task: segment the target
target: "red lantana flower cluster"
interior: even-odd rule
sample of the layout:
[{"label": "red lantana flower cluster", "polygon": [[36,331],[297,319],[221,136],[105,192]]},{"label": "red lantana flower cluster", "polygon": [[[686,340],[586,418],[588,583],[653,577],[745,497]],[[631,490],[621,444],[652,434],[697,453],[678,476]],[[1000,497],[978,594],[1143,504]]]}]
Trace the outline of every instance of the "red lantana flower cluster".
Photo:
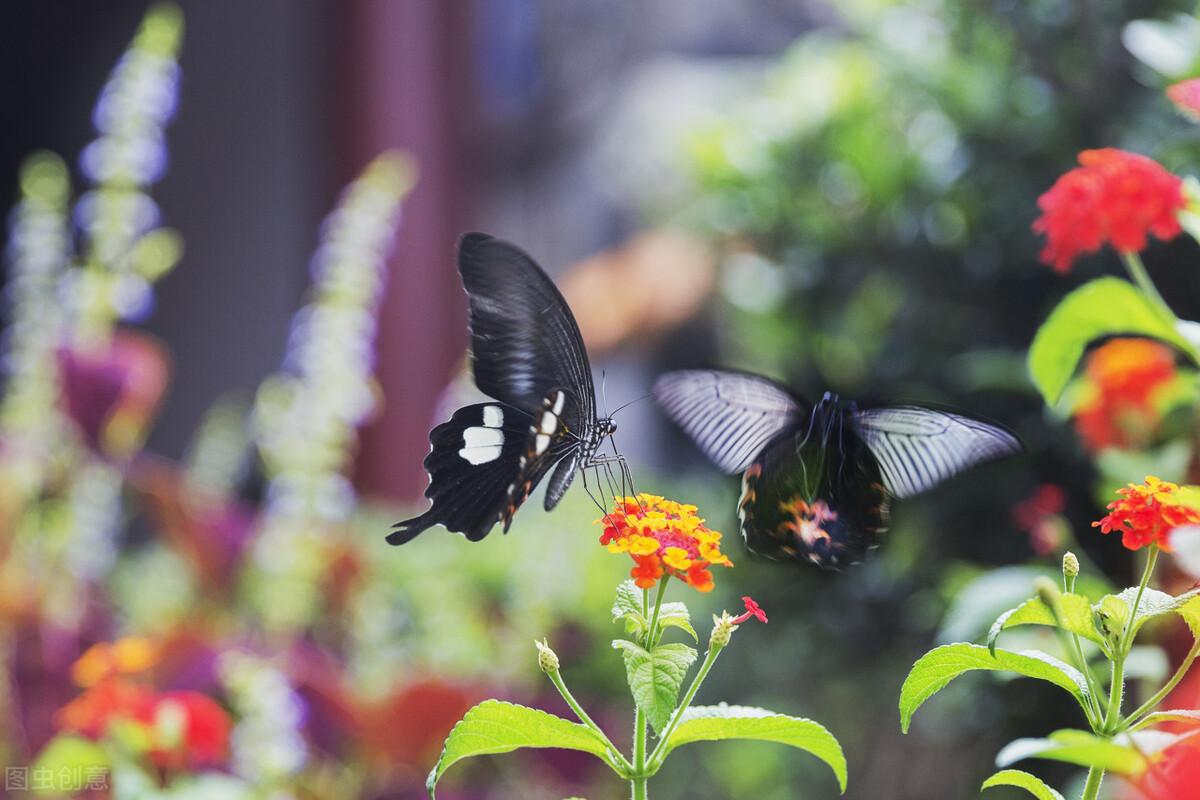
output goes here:
[{"label": "red lantana flower cluster", "polygon": [[1116,491],[1120,498],[1107,506],[1110,512],[1100,520],[1092,523],[1093,527],[1099,527],[1104,534],[1116,531],[1121,532],[1123,545],[1130,550],[1137,550],[1153,543],[1164,549],[1170,550],[1168,534],[1178,526],[1200,524],[1200,510],[1185,502],[1181,496],[1179,485],[1148,475],[1142,485],[1132,484]]},{"label": "red lantana flower cluster", "polygon": [[1138,252],[1146,247],[1149,234],[1168,241],[1182,232],[1176,214],[1186,203],[1182,181],[1150,158],[1114,148],[1082,151],[1078,157],[1080,166],[1064,174],[1037,201],[1042,214],[1033,224],[1033,230],[1046,236],[1047,242],[1039,257],[1060,272],[1066,272],[1079,255],[1097,251],[1106,242],[1122,253]]},{"label": "red lantana flower cluster", "polygon": [[1075,412],[1075,425],[1087,448],[1094,452],[1110,447],[1130,447],[1145,444],[1158,426],[1160,414],[1155,404],[1156,393],[1176,378],[1176,359],[1171,349],[1161,343],[1139,338],[1122,338],[1109,341],[1091,353],[1087,363],[1083,396]]},{"label": "red lantana flower cluster", "polygon": [[1038,555],[1046,555],[1059,551],[1062,542],[1064,530],[1066,526],[1061,515],[1065,508],[1065,493],[1061,486],[1054,484],[1042,484],[1030,497],[1016,505],[1013,510],[1013,519],[1017,526],[1028,534],[1031,546]]},{"label": "red lantana flower cluster", "polygon": [[97,644],[84,653],[73,666],[72,676],[86,690],[58,711],[54,720],[57,729],[97,740],[104,738],[114,724],[131,724],[144,731],[149,744],[146,754],[161,769],[188,770],[221,765],[227,760],[232,722],[227,712],[212,698],[196,691],[176,691],[160,692],[135,679],[135,674],[148,670],[157,663],[157,649],[145,639],[129,638],[110,644]]},{"label": "red lantana flower cluster", "polygon": [[644,493],[633,497],[617,498],[613,511],[596,521],[605,527],[599,542],[615,553],[628,553],[635,563],[630,575],[641,589],[652,588],[663,576],[674,576],[701,592],[710,592],[715,584],[709,567],[713,565],[731,567],[732,563],[720,550],[721,534],[706,527],[695,506],[682,504]]}]

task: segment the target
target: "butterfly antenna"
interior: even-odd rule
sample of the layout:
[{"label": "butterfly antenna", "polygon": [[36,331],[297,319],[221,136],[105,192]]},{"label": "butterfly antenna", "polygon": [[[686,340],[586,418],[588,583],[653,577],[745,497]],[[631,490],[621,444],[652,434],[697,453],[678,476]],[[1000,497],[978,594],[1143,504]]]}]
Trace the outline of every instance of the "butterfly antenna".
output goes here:
[{"label": "butterfly antenna", "polygon": [[606,410],[607,408],[606,381],[606,370],[602,369],[601,394],[602,405],[605,410],[603,416],[610,417]]},{"label": "butterfly antenna", "polygon": [[610,416],[614,416],[622,410],[636,403],[651,397],[653,393],[648,393],[625,403],[613,410]]}]

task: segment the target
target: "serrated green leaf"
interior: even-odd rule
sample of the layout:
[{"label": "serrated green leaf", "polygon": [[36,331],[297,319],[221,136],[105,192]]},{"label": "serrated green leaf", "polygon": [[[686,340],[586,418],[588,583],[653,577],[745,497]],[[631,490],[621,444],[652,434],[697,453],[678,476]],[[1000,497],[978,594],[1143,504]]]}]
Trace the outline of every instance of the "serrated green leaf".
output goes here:
[{"label": "serrated green leaf", "polygon": [[1019,770],[1008,769],[995,773],[982,784],[981,790],[1002,786],[1014,787],[1024,789],[1034,796],[1038,800],[1065,800],[1063,795],[1033,775]]},{"label": "serrated green leaf", "polygon": [[1056,405],[1088,345],[1095,340],[1112,335],[1134,335],[1159,339],[1180,349],[1195,361],[1195,351],[1148,298],[1130,283],[1114,277],[1105,277],[1085,284],[1067,295],[1052,312],[1036,333],[1027,359],[1032,379],[1048,405]]},{"label": "serrated green leaf", "polygon": [[1102,647],[1106,647],[1104,636],[1095,624],[1092,607],[1088,598],[1078,594],[1060,594],[1057,614],[1039,598],[1033,598],[1006,612],[997,619],[989,632],[987,642],[989,649],[994,650],[997,638],[1003,630],[1020,625],[1045,625],[1059,627],[1094,642]]},{"label": "serrated green leaf", "polygon": [[441,756],[427,778],[427,789],[432,799],[435,786],[447,769],[460,760],[475,756],[510,752],[522,748],[555,748],[575,750],[595,755],[611,767],[606,743],[589,728],[542,711],[498,700],[487,700],[470,709],[459,723],[455,725],[446,739]]},{"label": "serrated green leaf", "polygon": [[688,708],[664,747],[663,758],[677,747],[696,742],[735,739],[775,742],[804,750],[820,759],[832,769],[843,793],[846,789],[847,769],[843,752],[836,738],[820,724],[810,720],[780,714],[759,708],[720,704],[716,706],[701,706]]},{"label": "serrated green leaf", "polygon": [[660,626],[677,628],[687,632],[697,643],[699,640],[698,635],[690,623],[690,613],[685,604],[681,602],[672,602],[661,605],[658,621]]},{"label": "serrated green leaf", "polygon": [[1131,728],[1136,731],[1155,725],[1173,722],[1180,722],[1200,726],[1200,710],[1194,709],[1176,709],[1150,713]]},{"label": "serrated green leaf", "polygon": [[641,616],[643,593],[632,580],[627,580],[618,585],[612,612],[614,619],[622,618],[630,614]]},{"label": "serrated green leaf", "polygon": [[1083,708],[1087,708],[1088,690],[1084,676],[1076,669],[1044,653],[1037,651],[1014,652],[998,649],[993,653],[985,646],[966,643],[942,645],[928,652],[917,661],[906,678],[902,687],[899,705],[903,732],[907,733],[913,714],[928,699],[965,672],[976,670],[1007,671],[1053,683],[1071,693]]},{"label": "serrated green leaf", "polygon": [[631,641],[619,639],[613,641],[614,648],[622,651],[627,671],[627,680],[636,705],[644,714],[656,732],[661,733],[675,709],[680,687],[689,667],[697,657],[697,651],[687,645],[678,643],[659,644],[651,652]]},{"label": "serrated green leaf", "polygon": [[[1200,635],[1200,589],[1194,589],[1178,596],[1174,596],[1146,587],[1141,596],[1133,626],[1134,635],[1150,620],[1177,612],[1181,616],[1195,635]],[[1123,630],[1128,621],[1130,610],[1137,596],[1138,587],[1130,587],[1115,595],[1108,595],[1101,599],[1095,609],[1110,616],[1118,631]]]},{"label": "serrated green leaf", "polygon": [[1143,756],[1133,747],[1080,730],[1059,730],[1042,739],[1029,738],[1016,740],[1005,746],[996,757],[997,767],[1004,767],[1027,758],[1038,758],[1059,761],[1085,767],[1097,767],[1106,771],[1134,777],[1144,771],[1147,765]]}]

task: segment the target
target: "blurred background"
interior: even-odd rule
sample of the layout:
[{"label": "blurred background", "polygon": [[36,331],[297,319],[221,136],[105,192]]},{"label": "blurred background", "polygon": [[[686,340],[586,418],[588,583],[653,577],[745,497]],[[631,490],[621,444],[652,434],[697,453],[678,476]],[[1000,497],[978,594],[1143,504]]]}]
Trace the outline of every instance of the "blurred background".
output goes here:
[{"label": "blurred background", "polygon": [[[851,799],[972,797],[1004,742],[1079,723],[1062,697],[964,677],[900,736],[896,700],[907,667],[936,641],[980,640],[995,614],[1027,595],[1031,574],[1054,573],[1065,546],[1081,551],[1096,582],[1129,583],[1129,553],[1089,530],[1113,482],[1141,479],[1149,462],[1163,478],[1186,478],[1192,448],[1164,413],[1106,438],[1045,410],[1025,375],[1024,354],[1038,324],[1070,286],[1118,267],[1112,255],[1092,256],[1065,278],[1037,262],[1036,200],[1086,147],[1122,146],[1182,171],[1195,162],[1197,130],[1170,107],[1161,88],[1199,71],[1200,25],[1181,2],[949,2],[584,2],[580,0],[185,2],[149,14],[147,2],[62,0],[0,6],[0,181],[16,209],[9,218],[0,545],[0,759],[7,765],[77,766],[98,753],[46,748],[105,710],[84,654],[149,691],[216,700],[186,720],[183,755],[105,744],[112,781],[150,791],[207,791],[221,797],[418,797],[447,730],[473,702],[495,695],[563,712],[536,665],[531,639],[547,634],[580,701],[624,743],[631,717],[606,611],[627,564],[599,547],[590,502],[579,488],[550,516],[531,500],[509,531],[474,546],[437,528],[400,550],[382,542],[391,522],[422,509],[428,430],[473,394],[465,362],[465,300],[452,259],[456,236],[474,228],[519,243],[557,279],[579,319],[608,409],[641,397],[664,369],[720,365],[768,373],[812,399],[829,389],[865,404],[909,400],[947,405],[1008,424],[1025,440],[1027,455],[978,469],[895,509],[893,531],[867,564],[841,573],[756,561],[736,542],[736,480],[720,477],[647,400],[620,411],[617,438],[642,488],[700,505],[736,563],[710,595],[688,598],[700,620],[752,593],[772,617],[727,652],[703,694],[821,720],[847,748]],[[837,785],[815,760],[762,743],[682,749],[652,784],[657,798],[832,798]],[[625,790],[598,766],[565,753],[493,758],[455,769],[439,794],[448,798],[621,797]],[[1188,243],[1153,247],[1147,266],[1181,318],[1200,317]],[[954,602],[960,588],[1003,566],[986,602]],[[1061,785],[1071,770],[1043,772]]]}]

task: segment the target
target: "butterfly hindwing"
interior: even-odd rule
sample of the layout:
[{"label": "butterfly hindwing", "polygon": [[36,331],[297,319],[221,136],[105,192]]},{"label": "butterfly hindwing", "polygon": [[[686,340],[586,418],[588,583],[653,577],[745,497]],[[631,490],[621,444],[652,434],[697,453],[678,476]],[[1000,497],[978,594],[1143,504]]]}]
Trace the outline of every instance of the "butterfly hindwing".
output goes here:
[{"label": "butterfly hindwing", "polygon": [[[839,435],[823,440],[812,435],[813,429],[822,429],[822,419],[790,429],[762,452],[744,472],[738,510],[741,530],[750,551],[777,560],[805,560],[823,567],[839,567],[858,563],[877,545],[888,524],[888,496],[879,476],[878,466],[867,447],[850,432],[838,430]],[[838,409],[824,410],[829,413],[842,414]]]},{"label": "butterfly hindwing", "polygon": [[744,471],[781,432],[808,417],[809,410],[785,388],[765,378],[744,373],[710,370],[688,370],[668,373],[656,380],[652,391],[660,406],[692,439],[713,463],[730,475]]},{"label": "butterfly hindwing", "polygon": [[878,462],[884,484],[891,495],[903,499],[920,493],[975,465],[1021,452],[1022,447],[1015,435],[1000,426],[960,414],[914,405],[903,405],[860,411],[855,414],[856,429]]},{"label": "butterfly hindwing", "polygon": [[466,406],[457,410],[450,420],[435,427],[430,433],[431,451],[423,463],[431,479],[424,495],[432,501],[431,507],[420,516],[398,523],[388,538],[390,544],[403,544],[433,525],[442,524],[449,530],[462,533],[471,541],[481,540],[511,508],[510,489],[521,470],[521,459],[528,444],[531,416],[517,408],[494,402]]}]

